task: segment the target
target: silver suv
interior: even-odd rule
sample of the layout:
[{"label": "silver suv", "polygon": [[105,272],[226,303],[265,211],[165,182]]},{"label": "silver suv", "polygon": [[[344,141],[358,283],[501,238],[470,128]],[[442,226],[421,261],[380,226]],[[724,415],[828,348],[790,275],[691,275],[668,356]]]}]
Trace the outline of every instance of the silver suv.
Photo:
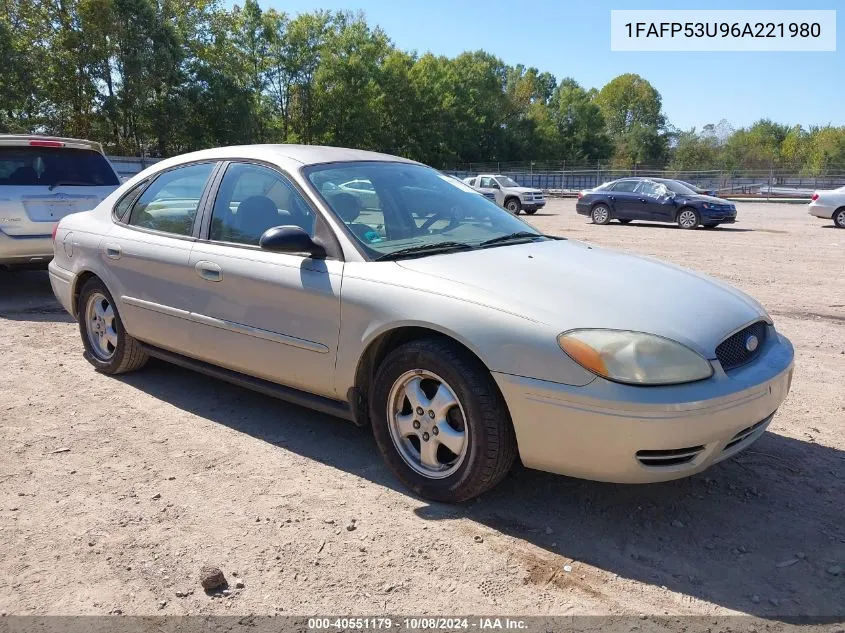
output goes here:
[{"label": "silver suv", "polygon": [[99,143],[83,140],[40,136],[0,135],[0,268],[20,266],[46,266],[53,257],[52,234],[61,218],[71,213],[93,209],[119,185],[119,178],[105,156]]},{"label": "silver suv", "polygon": [[480,174],[482,175],[464,179],[465,183],[479,190],[486,196],[493,195],[498,205],[517,215],[521,210],[528,214],[533,214],[545,205],[546,201],[542,190],[521,186],[508,176],[500,175]]}]

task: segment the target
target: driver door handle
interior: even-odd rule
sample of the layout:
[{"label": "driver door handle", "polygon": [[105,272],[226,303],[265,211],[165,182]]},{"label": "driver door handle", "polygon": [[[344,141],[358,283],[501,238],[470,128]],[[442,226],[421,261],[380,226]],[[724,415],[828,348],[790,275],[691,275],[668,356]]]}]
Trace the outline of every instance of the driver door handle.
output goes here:
[{"label": "driver door handle", "polygon": [[195,270],[200,277],[208,281],[217,282],[222,281],[222,271],[219,265],[218,265],[213,262],[202,260],[195,265]]}]

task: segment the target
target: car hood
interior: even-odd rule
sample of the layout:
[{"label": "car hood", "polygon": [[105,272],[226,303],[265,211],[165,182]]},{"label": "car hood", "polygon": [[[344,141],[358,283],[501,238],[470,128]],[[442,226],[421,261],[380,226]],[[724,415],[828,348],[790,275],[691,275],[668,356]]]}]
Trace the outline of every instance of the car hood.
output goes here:
[{"label": "car hood", "polygon": [[727,200],[712,196],[700,194],[694,195],[679,195],[677,199],[681,200],[712,203],[714,204],[729,205],[734,204]]},{"label": "car hood", "polygon": [[538,189],[534,188],[522,187],[509,187],[508,190],[511,191],[521,193],[542,193],[542,191]]},{"label": "car hood", "polygon": [[579,328],[607,328],[652,333],[683,343],[710,359],[715,358],[715,347],[729,334],[755,320],[768,317],[760,304],[744,293],[712,278],[660,261],[569,240],[550,240],[397,261],[405,269],[443,280],[442,292],[554,326],[563,331]]}]

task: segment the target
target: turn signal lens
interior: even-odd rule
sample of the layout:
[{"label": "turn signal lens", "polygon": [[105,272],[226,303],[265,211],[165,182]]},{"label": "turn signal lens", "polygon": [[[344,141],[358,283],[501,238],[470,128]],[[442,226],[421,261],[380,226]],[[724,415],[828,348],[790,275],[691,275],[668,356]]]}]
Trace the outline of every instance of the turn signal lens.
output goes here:
[{"label": "turn signal lens", "polygon": [[561,337],[559,341],[561,348],[571,357],[584,368],[589,370],[602,376],[608,376],[608,371],[605,363],[602,359],[600,354],[586,343],[576,338],[568,337]]}]

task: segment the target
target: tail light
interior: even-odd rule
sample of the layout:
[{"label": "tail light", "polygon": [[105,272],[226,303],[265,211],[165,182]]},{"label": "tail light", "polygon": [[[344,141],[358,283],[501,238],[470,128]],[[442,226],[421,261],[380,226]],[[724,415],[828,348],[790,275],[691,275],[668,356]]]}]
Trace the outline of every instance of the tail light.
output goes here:
[{"label": "tail light", "polygon": [[59,223],[57,221],[55,225],[53,228],[51,238],[54,243],[55,241]]},{"label": "tail light", "polygon": [[816,201],[819,197],[819,194],[814,192],[811,198],[812,201]]},{"label": "tail light", "polygon": [[584,196],[583,192],[579,191],[577,195],[577,199],[581,200],[580,199]]}]

